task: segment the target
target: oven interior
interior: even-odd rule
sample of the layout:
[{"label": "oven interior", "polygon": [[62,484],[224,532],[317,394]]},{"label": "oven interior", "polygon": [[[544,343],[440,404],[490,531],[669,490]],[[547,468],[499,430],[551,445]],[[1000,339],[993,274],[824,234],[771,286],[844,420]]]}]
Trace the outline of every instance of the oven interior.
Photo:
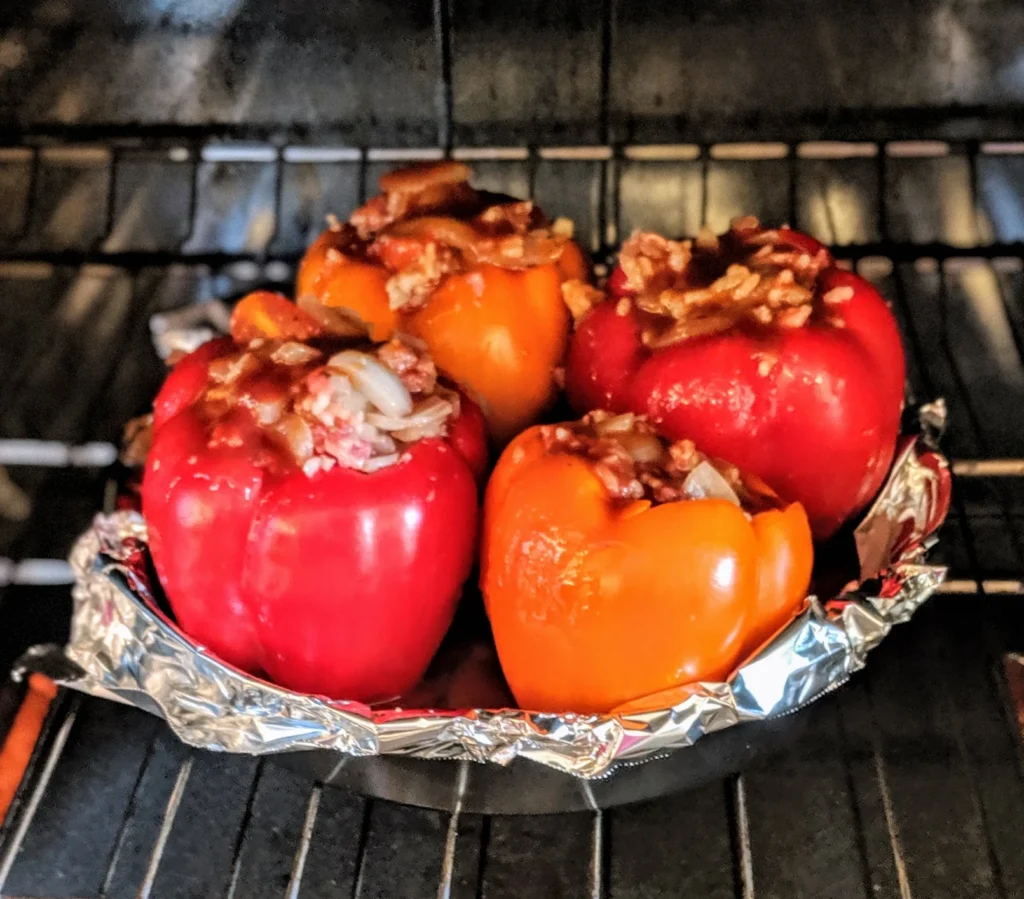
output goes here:
[{"label": "oven interior", "polygon": [[[122,425],[150,402],[164,371],[150,343],[150,317],[202,299],[237,296],[258,283],[288,284],[300,253],[331,211],[344,215],[374,190],[380,173],[405,161],[453,155],[471,162],[480,186],[538,200],[549,211],[575,219],[578,236],[601,261],[636,227],[683,235],[748,212],[820,237],[892,298],[908,348],[910,399],[946,398],[950,422],[943,446],[954,461],[954,507],[934,555],[952,568],[947,585],[908,626],[896,630],[851,684],[804,712],[807,728],[784,752],[727,781],[624,809],[535,817],[454,815],[374,800],[324,786],[269,761],[189,751],[154,718],[98,700],[58,696],[0,833],[0,897],[399,896],[1001,897],[1024,896],[1024,777],[1020,741],[1024,712],[1024,585],[1024,7],[1008,1],[925,0],[918,4],[781,2],[664,4],[649,0],[349,2],[310,7],[259,0],[48,0],[0,8],[0,672],[30,643],[62,640],[70,607],[67,549],[103,504]],[[0,736],[9,725],[25,688],[0,679]]]}]

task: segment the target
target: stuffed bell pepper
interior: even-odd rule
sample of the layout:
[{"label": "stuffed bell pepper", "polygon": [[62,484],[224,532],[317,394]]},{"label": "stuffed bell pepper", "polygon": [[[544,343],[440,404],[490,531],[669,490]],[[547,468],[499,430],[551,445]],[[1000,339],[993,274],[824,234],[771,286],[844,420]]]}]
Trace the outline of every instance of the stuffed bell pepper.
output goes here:
[{"label": "stuffed bell pepper", "polygon": [[181,628],[228,663],[297,690],[368,702],[400,696],[420,678],[446,631],[475,554],[478,503],[477,482],[486,461],[483,418],[473,404],[439,379],[431,359],[420,347],[397,340],[378,345],[324,336],[318,326],[282,297],[258,294],[239,305],[233,327],[241,343],[228,338],[204,345],[175,366],[155,402],[152,435],[142,486],[142,503],[155,567]]},{"label": "stuffed bell pepper", "polygon": [[381,193],[355,212],[348,223],[333,222],[306,253],[298,275],[296,293],[300,306],[317,316],[322,308],[343,310],[363,321],[376,341],[386,339],[398,330],[423,339],[439,369],[463,387],[481,405],[494,440],[504,442],[535,420],[556,394],[555,372],[564,359],[571,321],[560,292],[565,279],[586,279],[588,267],[580,250],[571,240],[571,224],[564,219],[551,223],[534,203],[476,190],[469,185],[470,170],[462,163],[447,162],[395,171],[380,179]]},{"label": "stuffed bell pepper", "polygon": [[578,321],[567,362],[566,387],[574,407],[580,412],[596,408],[645,413],[669,439],[691,438],[708,454],[728,460],[761,479],[786,500],[803,504],[817,538],[828,538],[878,492],[891,463],[900,425],[905,376],[904,357],[897,325],[886,303],[869,282],[836,266],[828,251],[813,239],[787,229],[765,230],[753,218],[743,218],[721,237],[705,231],[695,241],[672,241],[650,233],[637,233],[625,243],[608,284],[608,299],[583,284],[566,285]]},{"label": "stuffed bell pepper", "polygon": [[485,500],[482,558],[482,588],[503,671],[522,708],[556,712],[607,712],[623,704],[695,681],[721,679],[789,620],[803,605],[812,569],[812,539],[803,507],[781,502],[761,481],[706,457],[688,439],[670,443],[639,415],[595,412],[574,423],[538,426],[521,433],[505,450],[490,481]]}]

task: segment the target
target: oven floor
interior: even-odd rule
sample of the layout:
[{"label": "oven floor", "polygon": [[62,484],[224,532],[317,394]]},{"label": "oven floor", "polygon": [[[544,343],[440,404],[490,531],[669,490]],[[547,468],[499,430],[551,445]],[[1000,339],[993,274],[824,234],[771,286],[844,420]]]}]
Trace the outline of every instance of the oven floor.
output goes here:
[{"label": "oven floor", "polygon": [[273,762],[186,750],[157,719],[101,701],[65,695],[55,715],[33,778],[0,844],[0,880],[4,897],[336,897],[659,897],[906,897],[1011,897],[1024,895],[1024,785],[1015,727],[1003,694],[998,633],[1019,632],[1020,613],[1008,601],[942,595],[876,652],[867,671],[832,697],[805,712],[810,722],[797,744],[737,778],[645,804],[593,814],[501,818],[461,815],[445,865],[449,815],[365,799],[332,787],[322,788]]}]

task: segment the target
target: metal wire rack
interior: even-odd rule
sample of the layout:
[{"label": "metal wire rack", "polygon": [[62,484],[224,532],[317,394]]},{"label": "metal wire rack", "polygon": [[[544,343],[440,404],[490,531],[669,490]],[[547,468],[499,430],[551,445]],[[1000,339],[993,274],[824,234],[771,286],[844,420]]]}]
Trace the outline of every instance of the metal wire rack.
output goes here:
[{"label": "metal wire rack", "polygon": [[[600,260],[635,227],[685,234],[750,211],[771,222],[789,221],[824,240],[892,297],[907,340],[912,398],[946,397],[952,417],[947,446],[955,460],[956,504],[939,549],[952,568],[950,587],[906,633],[895,633],[864,676],[809,711],[809,735],[771,768],[642,808],[545,818],[503,819],[402,808],[310,784],[269,762],[191,753],[147,716],[78,697],[63,697],[0,838],[0,896],[587,896],[1024,896],[1024,860],[1018,836],[1024,788],[1016,725],[1001,665],[1021,645],[1024,371],[1024,143],[977,141],[809,142],[388,149],[309,144],[297,133],[242,126],[228,129],[90,128],[17,132],[0,154],[0,345],[18,348],[0,357],[0,625],[24,641],[57,638],[68,606],[67,573],[59,561],[102,500],[105,471],[124,420],[144,409],[162,374],[149,342],[148,318],[198,299],[235,295],[262,281],[287,285],[299,255],[331,210],[342,215],[372,191],[379,173],[403,160],[451,155],[471,160],[481,186],[526,196],[576,221],[578,236]],[[0,640],[0,668],[15,650]]]}]

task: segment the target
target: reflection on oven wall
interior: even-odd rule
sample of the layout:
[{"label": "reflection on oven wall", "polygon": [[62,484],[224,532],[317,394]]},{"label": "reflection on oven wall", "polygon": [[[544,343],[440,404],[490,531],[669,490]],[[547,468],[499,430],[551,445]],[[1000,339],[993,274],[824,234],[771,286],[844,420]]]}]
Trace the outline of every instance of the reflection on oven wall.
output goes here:
[{"label": "reflection on oven wall", "polygon": [[882,112],[912,122],[951,107],[1009,113],[1019,106],[1024,86],[1024,8],[1010,0],[986,3],[939,0],[910,4],[848,0],[826,4],[795,0],[747,4],[722,0],[675,5],[650,0],[496,4],[482,0],[370,0],[320,5],[313,16],[305,5],[256,0],[46,0],[8,5],[0,12],[0,118],[17,124],[160,123],[191,125],[258,123],[332,129],[350,145],[384,145],[575,143],[666,141],[683,127],[712,130],[726,122],[748,138],[768,122],[799,118],[823,128],[856,112]]}]

